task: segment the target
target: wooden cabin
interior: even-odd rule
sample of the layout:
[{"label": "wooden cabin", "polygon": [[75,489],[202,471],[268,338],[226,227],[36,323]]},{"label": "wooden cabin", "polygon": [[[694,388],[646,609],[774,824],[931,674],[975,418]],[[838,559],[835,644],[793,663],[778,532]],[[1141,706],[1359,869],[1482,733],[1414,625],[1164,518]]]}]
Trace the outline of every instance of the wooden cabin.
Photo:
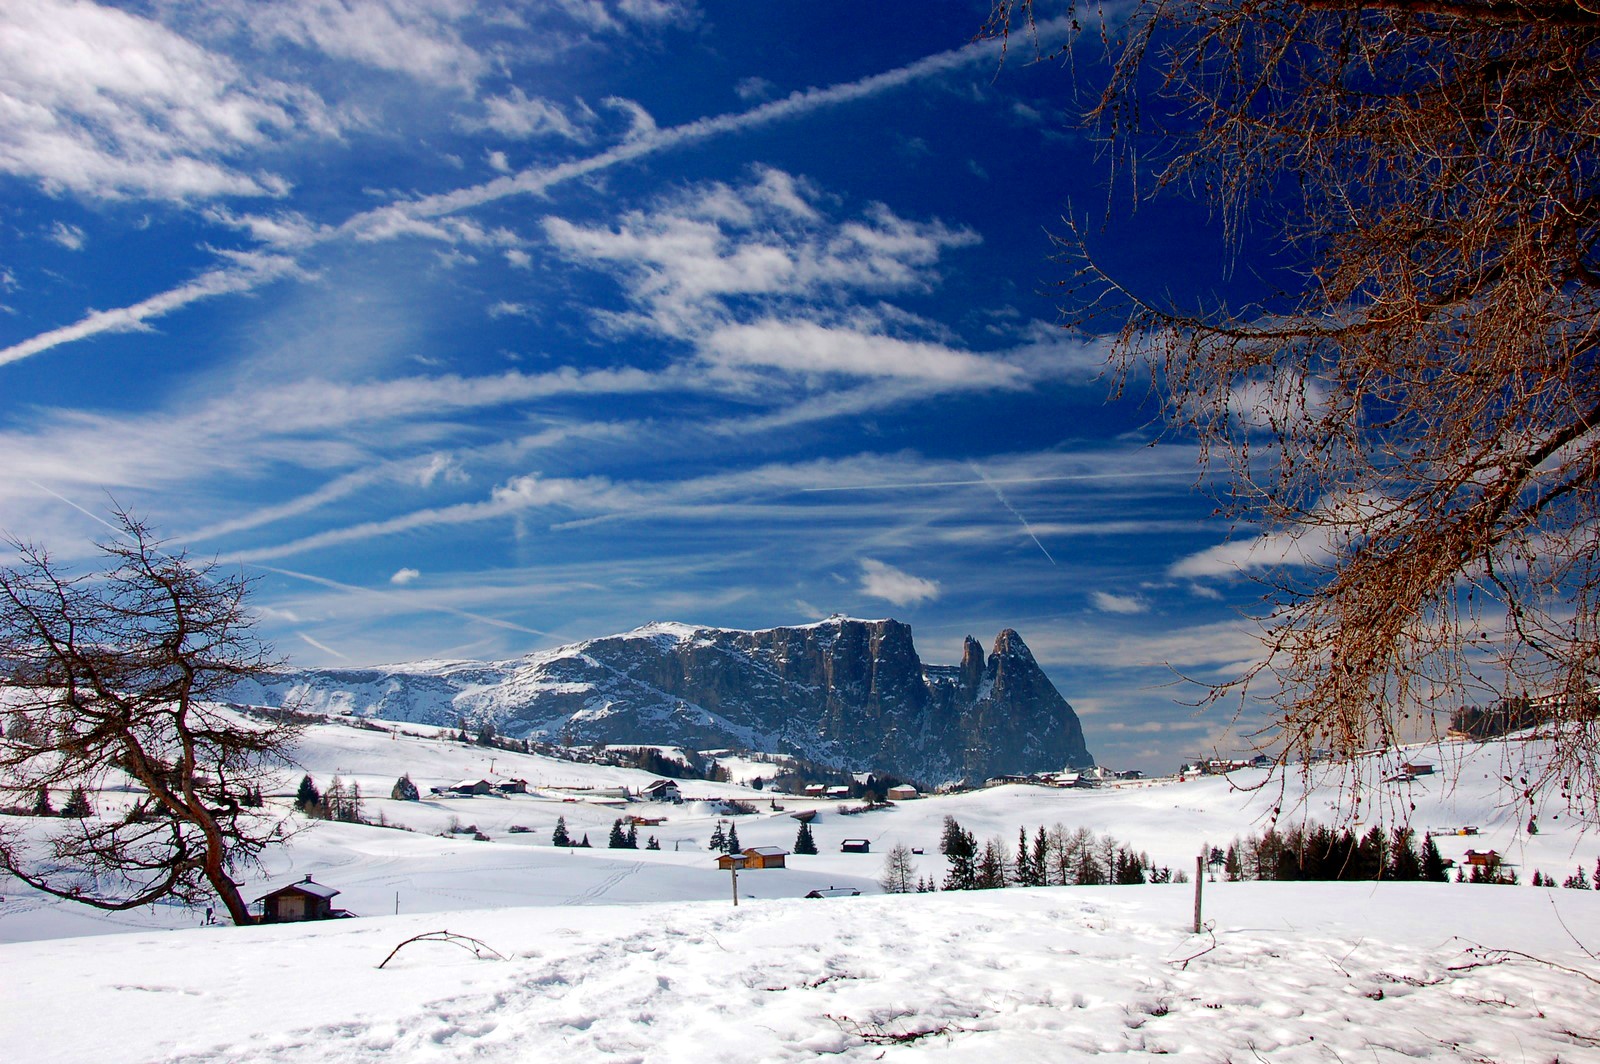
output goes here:
[{"label": "wooden cabin", "polygon": [[[743,859],[738,866],[746,870],[753,869],[786,868],[786,858],[790,852],[779,847],[751,847],[743,850],[738,856]],[[735,864],[734,855],[724,854],[718,858],[719,869],[726,870]]]},{"label": "wooden cabin", "polygon": [[864,839],[844,839],[841,845],[841,852],[850,853],[866,853],[870,852],[870,840]]},{"label": "wooden cabin", "polygon": [[278,889],[256,899],[252,905],[259,908],[258,921],[262,923],[296,922],[350,917],[354,915],[346,910],[333,908],[332,900],[341,891],[315,882],[310,874],[302,880]]}]

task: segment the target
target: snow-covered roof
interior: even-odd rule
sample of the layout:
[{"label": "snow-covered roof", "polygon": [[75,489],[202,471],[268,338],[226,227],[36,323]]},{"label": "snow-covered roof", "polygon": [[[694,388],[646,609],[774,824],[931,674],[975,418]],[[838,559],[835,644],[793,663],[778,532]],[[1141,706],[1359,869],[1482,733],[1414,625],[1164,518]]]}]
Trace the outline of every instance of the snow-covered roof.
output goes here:
[{"label": "snow-covered roof", "polygon": [[761,847],[747,847],[742,851],[747,855],[751,854],[763,856],[786,856],[791,852],[781,847],[771,846],[765,846]]},{"label": "snow-covered roof", "polygon": [[312,881],[308,875],[305,879],[269,892],[261,897],[263,898],[290,891],[302,893],[328,900],[342,892],[340,890]]}]

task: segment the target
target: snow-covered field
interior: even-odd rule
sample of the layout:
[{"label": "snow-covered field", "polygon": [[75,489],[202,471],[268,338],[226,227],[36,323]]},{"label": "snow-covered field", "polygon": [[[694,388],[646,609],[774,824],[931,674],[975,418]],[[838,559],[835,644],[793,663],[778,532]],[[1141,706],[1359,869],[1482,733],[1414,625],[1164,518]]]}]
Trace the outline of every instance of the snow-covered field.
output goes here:
[{"label": "snow-covered field", "polygon": [[[631,804],[625,812],[661,816],[661,851],[603,849],[618,808],[585,787],[639,787],[649,775],[331,724],[311,729],[276,801],[286,803],[304,770],[325,787],[335,775],[361,785],[368,811],[413,831],[321,823],[295,837],[245,889],[250,898],[312,873],[362,920],[241,928],[200,926],[197,914],[176,908],[110,916],[4,885],[0,913],[0,1045],[13,1061],[748,1061],[897,1059],[1059,1061],[1106,1055],[1173,1055],[1203,1061],[1600,1060],[1600,962],[1600,892],[1446,884],[1205,884],[1206,933],[1192,934],[1193,885],[1033,889],[882,897],[873,884],[894,842],[924,849],[919,872],[942,877],[938,827],[949,814],[981,838],[1059,823],[1108,833],[1191,875],[1199,848],[1258,830],[1275,799],[1213,777],[1081,793],[1017,786],[902,803],[889,810],[841,817],[831,803],[769,796],[738,785],[685,782],[686,806]],[[1553,808],[1540,812],[1540,833],[1526,835],[1527,810],[1500,808],[1497,780],[1538,744],[1406,751],[1439,767],[1437,775],[1387,789],[1386,813],[1406,812],[1417,829],[1477,826],[1481,834],[1440,838],[1445,855],[1496,848],[1527,881],[1535,867],[1558,877],[1594,867],[1600,844]],[[733,819],[744,845],[791,845],[798,810],[815,809],[819,856],[789,858],[790,868],[741,873],[737,909],[706,845],[723,797],[743,797],[761,811]],[[491,772],[527,779],[537,794],[392,802],[384,797],[401,771],[426,788]],[[500,957],[434,941],[407,945],[383,971],[376,967],[405,938],[440,929],[477,938]],[[1299,796],[1303,813],[1333,823],[1333,783]],[[557,816],[602,849],[556,849],[548,844]],[[862,897],[802,900],[809,888],[858,886]],[[839,853],[843,838],[870,839],[871,854]],[[489,835],[440,837],[454,823]]]}]

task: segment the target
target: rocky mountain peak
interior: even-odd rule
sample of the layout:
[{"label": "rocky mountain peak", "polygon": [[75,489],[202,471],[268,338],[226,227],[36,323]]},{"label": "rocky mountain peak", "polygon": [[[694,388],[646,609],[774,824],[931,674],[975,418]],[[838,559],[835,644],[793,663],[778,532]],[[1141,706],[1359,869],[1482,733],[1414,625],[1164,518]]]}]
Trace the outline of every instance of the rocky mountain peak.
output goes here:
[{"label": "rocky mountain peak", "polygon": [[967,636],[959,666],[923,665],[908,625],[899,621],[836,617],[810,624],[746,632],[657,621],[624,634],[596,639],[502,663],[450,663],[448,668],[407,665],[283,674],[242,697],[275,705],[287,698],[332,710],[440,724],[493,722],[502,734],[574,743],[659,744],[788,752],[843,769],[884,772],[927,783],[1092,764],[1077,718],[1013,629],[1001,631],[987,657],[977,641]]}]

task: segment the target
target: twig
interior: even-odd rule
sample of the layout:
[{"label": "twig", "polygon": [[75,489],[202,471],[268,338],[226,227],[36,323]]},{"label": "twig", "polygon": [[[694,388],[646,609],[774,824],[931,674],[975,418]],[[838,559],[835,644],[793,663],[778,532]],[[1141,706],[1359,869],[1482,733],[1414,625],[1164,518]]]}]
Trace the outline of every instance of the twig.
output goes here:
[{"label": "twig", "polygon": [[1583,944],[1568,927],[1555,904],[1555,896],[1546,896],[1558,921],[1576,946],[1591,959],[1600,959],[1597,955]]},{"label": "twig", "polygon": [[1215,950],[1219,946],[1214,931],[1215,922],[1208,922],[1203,928],[1210,938],[1211,944],[1203,950],[1184,958],[1167,962],[1179,965],[1180,970],[1186,970],[1190,962]]},{"label": "twig", "polygon": [[472,952],[481,959],[486,952],[501,960],[507,960],[506,957],[478,939],[444,930],[416,935],[399,943],[377,967],[381,970],[405,946],[418,941],[441,941],[457,945]]},{"label": "twig", "polygon": [[1509,958],[1518,958],[1581,977],[1599,986],[1600,979],[1578,969],[1563,965],[1520,951],[1501,948],[1492,948],[1473,945],[1466,952],[1470,955],[1481,959],[1469,964],[1447,967],[1447,971],[1466,971],[1502,963]]}]

